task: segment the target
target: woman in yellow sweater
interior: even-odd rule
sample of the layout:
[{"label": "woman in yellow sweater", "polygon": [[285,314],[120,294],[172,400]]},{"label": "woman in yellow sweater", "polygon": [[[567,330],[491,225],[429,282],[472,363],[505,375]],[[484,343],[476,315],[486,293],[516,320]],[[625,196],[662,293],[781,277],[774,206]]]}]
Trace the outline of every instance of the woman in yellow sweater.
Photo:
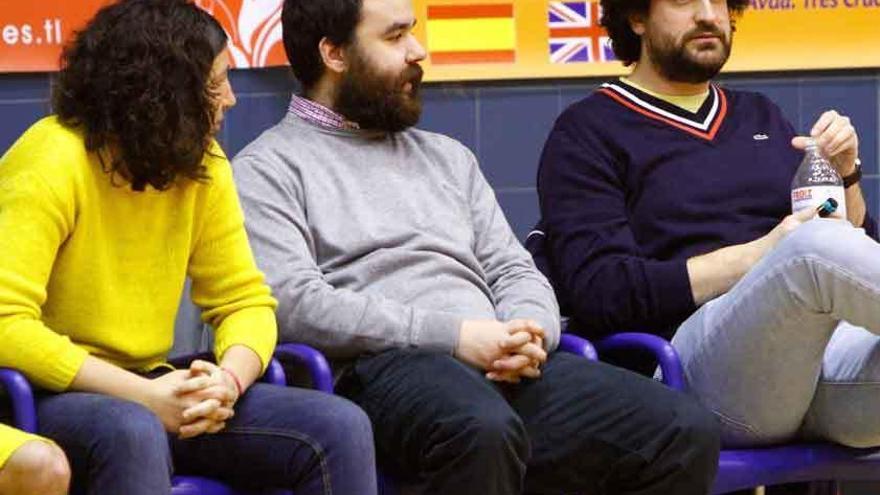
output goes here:
[{"label": "woman in yellow sweater", "polygon": [[[169,493],[171,472],[204,475],[240,484],[297,489],[297,494],[375,494],[371,426],[362,412],[346,400],[317,392],[254,383],[268,363],[276,341],[275,302],[253,261],[228,161],[213,139],[225,111],[236,103],[227,76],[229,61],[225,33],[213,18],[185,0],[121,0],[100,10],[65,50],[52,101],[56,114],[33,125],[0,160],[0,366],[18,368],[39,388],[37,407],[41,434],[57,442],[70,460],[74,493],[153,495]],[[170,371],[165,361],[171,345],[176,308],[187,275],[192,279],[192,300],[203,309],[203,319],[216,329],[214,350],[218,365],[197,360],[189,369]]]}]

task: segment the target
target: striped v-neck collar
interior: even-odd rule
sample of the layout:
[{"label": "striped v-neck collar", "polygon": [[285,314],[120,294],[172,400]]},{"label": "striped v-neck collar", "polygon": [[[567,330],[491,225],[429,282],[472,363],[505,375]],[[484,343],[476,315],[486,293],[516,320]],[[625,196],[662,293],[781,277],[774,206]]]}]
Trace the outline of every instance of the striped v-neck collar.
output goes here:
[{"label": "striped v-neck collar", "polygon": [[713,140],[727,114],[727,98],[723,90],[711,83],[708,96],[698,111],[694,113],[646,93],[621,81],[615,81],[603,84],[598,91],[606,95],[626,107],[647,117],[677,128],[695,136],[709,141]]}]

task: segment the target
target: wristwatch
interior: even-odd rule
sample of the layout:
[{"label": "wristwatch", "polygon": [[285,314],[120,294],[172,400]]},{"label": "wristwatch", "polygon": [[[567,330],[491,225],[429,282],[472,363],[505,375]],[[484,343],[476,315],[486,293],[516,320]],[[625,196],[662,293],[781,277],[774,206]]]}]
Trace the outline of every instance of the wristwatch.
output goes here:
[{"label": "wristwatch", "polygon": [[862,168],[860,159],[857,158],[855,162],[855,171],[848,175],[842,178],[843,182],[843,187],[848,188],[859,182],[862,177]]}]

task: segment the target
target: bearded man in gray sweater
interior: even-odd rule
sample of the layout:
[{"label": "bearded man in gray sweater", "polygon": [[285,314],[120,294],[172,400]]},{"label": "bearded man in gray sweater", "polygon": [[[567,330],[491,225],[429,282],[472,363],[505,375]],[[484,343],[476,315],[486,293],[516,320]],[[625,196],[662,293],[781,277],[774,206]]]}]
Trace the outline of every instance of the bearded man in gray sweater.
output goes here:
[{"label": "bearded man in gray sweater", "polygon": [[425,51],[412,34],[415,18],[410,0],[285,0],[282,17],[286,52],[304,93],[293,98],[287,115],[234,158],[234,169],[254,253],[279,302],[278,317],[282,341],[306,342],[329,355],[338,374],[337,390],[363,407],[373,422],[379,461],[395,478],[431,494],[494,495],[527,493],[654,494],[707,494],[716,468],[719,439],[715,419],[691,399],[636,374],[555,351],[560,337],[558,308],[551,288],[513,234],[471,151],[449,137],[413,129],[421,112],[419,93]]}]

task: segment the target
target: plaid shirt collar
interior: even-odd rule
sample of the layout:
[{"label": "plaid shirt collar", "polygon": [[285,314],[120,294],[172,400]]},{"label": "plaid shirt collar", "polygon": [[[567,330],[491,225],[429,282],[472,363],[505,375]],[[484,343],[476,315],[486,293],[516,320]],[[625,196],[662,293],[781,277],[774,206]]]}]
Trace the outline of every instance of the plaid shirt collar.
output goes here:
[{"label": "plaid shirt collar", "polygon": [[340,114],[318,103],[303,97],[297,95],[293,95],[290,102],[289,111],[297,116],[310,123],[316,125],[334,130],[355,130],[359,129],[358,124],[347,120]]}]

